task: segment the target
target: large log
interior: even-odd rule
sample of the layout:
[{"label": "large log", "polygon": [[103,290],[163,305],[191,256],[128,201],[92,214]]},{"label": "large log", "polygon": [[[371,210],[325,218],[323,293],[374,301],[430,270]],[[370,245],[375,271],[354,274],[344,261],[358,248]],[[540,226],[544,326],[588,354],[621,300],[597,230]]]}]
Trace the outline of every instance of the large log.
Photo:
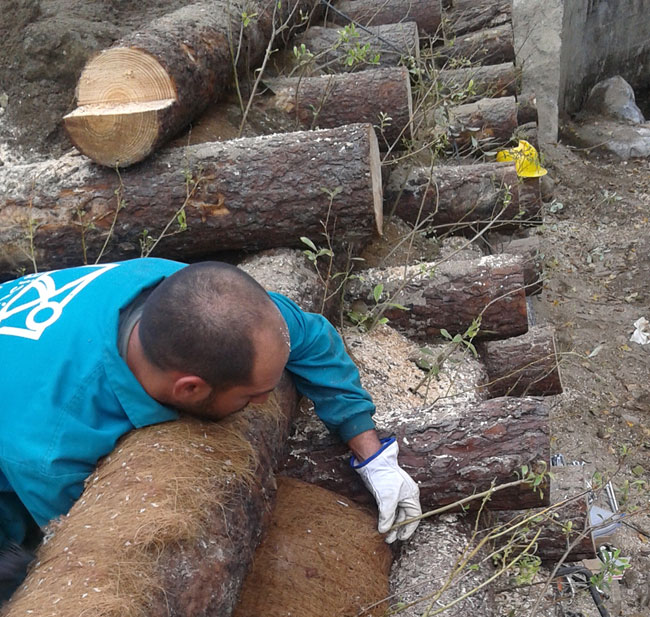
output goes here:
[{"label": "large log", "polygon": [[[407,67],[396,67],[357,72],[300,78],[284,78],[264,80],[275,95],[264,105],[278,110],[291,119],[295,119],[297,128],[330,128],[352,123],[363,122],[371,123],[377,127],[380,148],[385,149],[402,139],[411,138],[412,102],[409,73]],[[391,118],[382,123],[382,115]]]},{"label": "large log", "polygon": [[458,36],[473,31],[500,26],[511,22],[513,0],[453,0],[452,7],[444,12],[444,21],[445,33],[449,36],[454,34]]},{"label": "large log", "polygon": [[[512,24],[506,24],[496,27],[458,36],[437,49],[439,65],[448,65],[452,62],[464,62],[469,61],[473,63],[488,64],[496,64],[515,61],[515,57]],[[450,66],[446,68],[454,68]]]},{"label": "large log", "polygon": [[[419,484],[423,508],[429,509],[457,501],[474,493],[488,489],[492,483],[501,484],[512,481],[522,465],[543,461],[548,464],[550,456],[550,440],[548,424],[549,405],[545,399],[527,398],[500,398],[469,405],[448,406],[437,404],[428,409],[415,411],[407,417],[394,418],[392,422],[380,427],[381,434],[396,434],[400,448],[400,464]],[[299,416],[296,428],[289,441],[289,455],[281,469],[281,473],[319,485],[363,503],[368,502],[368,494],[354,471],[350,467],[346,450],[325,432],[317,428],[304,417]],[[493,494],[486,506],[491,509],[518,509],[548,504],[548,492],[543,496],[523,484]]]},{"label": "large log", "polygon": [[435,229],[442,233],[467,228],[474,230],[489,225],[492,229],[504,227],[515,227],[539,221],[542,205],[541,200],[532,191],[522,190],[523,184],[518,177],[513,163],[486,163],[477,165],[422,167],[400,166],[393,170],[384,191],[384,213],[389,214],[395,213],[418,228]]},{"label": "large log", "polygon": [[356,71],[374,66],[396,66],[402,58],[412,56],[418,61],[419,57],[419,47],[418,28],[415,21],[369,27],[368,31],[357,29],[355,36],[347,37],[341,28],[313,27],[309,28],[295,39],[295,45],[299,47],[303,44],[315,56],[314,60],[318,66],[330,72]]},{"label": "large log", "polygon": [[[280,3],[263,0],[251,2],[247,0],[218,0],[191,4],[151,22],[147,28],[126,37],[88,62],[80,77],[77,88],[77,109],[65,117],[64,124],[71,141],[82,152],[97,162],[111,167],[130,165],[143,159],[186,126],[212,102],[229,89],[234,71],[247,71],[259,64],[271,39],[283,22],[298,22],[302,11],[310,11],[317,3],[312,0],[292,0]],[[233,56],[239,58],[235,68]]]},{"label": "large log", "polygon": [[3,612],[4,617],[31,614],[45,614],[61,617],[84,614],[105,617],[144,615],[196,616],[230,615],[256,548],[269,521],[275,493],[273,469],[284,453],[291,418],[298,398],[287,377],[268,402],[243,411],[215,424],[185,419],[132,432],[120,441],[113,453],[103,461],[69,514],[50,528],[47,541],[39,549],[35,566]]},{"label": "large log", "polygon": [[[319,238],[324,232],[325,221],[333,242],[365,243],[381,226],[382,210],[380,164],[376,137],[371,125],[351,125],[336,129],[276,135],[205,144],[167,151],[120,175],[76,157],[67,157],[51,165],[6,166],[0,169],[0,184],[6,188],[0,202],[0,276],[11,279],[20,268],[31,270],[35,262],[41,270],[76,265],[89,261],[122,259],[141,255],[142,241],[149,250],[152,238],[159,238],[168,222],[172,224],[154,251],[156,255],[184,260],[233,249],[258,249],[282,246],[303,246],[299,237]],[[124,201],[124,207],[116,213],[116,203]],[[176,221],[182,213],[183,228]],[[330,197],[323,189],[338,193]]]},{"label": "large log", "polygon": [[413,21],[417,23],[419,31],[424,35],[434,35],[438,31],[441,21],[441,11],[440,2],[429,0],[392,0],[388,2],[384,0],[342,0],[335,5],[336,11],[329,11],[327,17],[336,23],[344,25],[352,21],[365,26],[374,26],[397,23],[407,21]]},{"label": "large log", "polygon": [[[490,254],[514,254],[522,257],[524,266],[524,277],[527,295],[533,295],[541,292],[544,284],[543,260],[543,254],[540,236],[536,235],[523,235],[519,236],[496,233],[488,233],[486,241]],[[524,194],[530,197],[534,197],[535,193],[530,191],[524,191]]]},{"label": "large log", "polygon": [[517,95],[521,78],[521,70],[509,62],[493,65],[479,65],[466,68],[440,70],[435,77],[442,88],[443,93],[462,94],[471,99],[475,97],[486,97],[493,98]]},{"label": "large log", "polygon": [[[439,335],[442,328],[451,333],[465,333],[475,320],[480,319],[479,337],[504,338],[525,333],[528,328],[527,310],[521,259],[517,256],[485,256],[474,260],[421,264],[416,266],[366,269],[362,276],[350,281],[344,294],[347,301],[363,301],[375,309],[386,309],[383,313],[393,327],[411,338],[422,340]],[[376,302],[375,296],[377,285],[381,285],[382,294]],[[394,307],[395,303],[407,308]]]},{"label": "large log", "polygon": [[523,335],[499,341],[490,341],[479,344],[479,352],[487,370],[487,380],[480,388],[487,391],[491,397],[508,396],[540,396],[560,394],[563,392],[553,328],[535,326]]}]

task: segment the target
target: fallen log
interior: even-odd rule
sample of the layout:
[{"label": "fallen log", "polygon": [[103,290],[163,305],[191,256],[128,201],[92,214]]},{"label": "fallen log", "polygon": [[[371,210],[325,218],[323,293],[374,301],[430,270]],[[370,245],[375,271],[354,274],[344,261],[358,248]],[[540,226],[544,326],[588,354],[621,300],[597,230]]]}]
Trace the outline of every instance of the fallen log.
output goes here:
[{"label": "fallen log", "polygon": [[[265,80],[265,84],[272,90],[274,95],[264,106],[281,112],[289,118],[295,119],[297,128],[330,128],[363,121],[377,126],[380,148],[385,149],[402,139],[411,138],[412,102],[409,73],[406,67],[368,70],[349,74],[335,74],[305,78],[284,78]],[[382,123],[382,117],[390,118]]]},{"label": "fallen log", "polygon": [[553,330],[549,327],[533,326],[525,334],[504,340],[478,343],[477,348],[487,370],[487,378],[480,388],[488,393],[490,397],[511,396],[542,396],[559,394],[563,391]]},{"label": "fallen log", "polygon": [[[366,269],[361,277],[349,281],[345,291],[345,300],[349,302],[362,301],[376,314],[380,313],[388,319],[391,326],[410,338],[420,340],[438,336],[442,328],[453,334],[458,333],[464,334],[480,318],[479,337],[504,338],[525,333],[528,328],[526,298],[524,289],[523,268],[520,257],[503,255],[465,261],[420,264],[416,266]],[[376,298],[379,285],[381,292]]]},{"label": "fallen log", "polygon": [[417,23],[418,29],[422,35],[434,35],[438,31],[441,21],[441,8],[439,2],[427,0],[392,0],[388,2],[384,0],[343,0],[336,3],[335,8],[338,12],[329,10],[327,18],[336,23],[344,25],[352,21],[365,26],[375,26],[410,21]]},{"label": "fallen log", "polygon": [[45,613],[64,617],[85,614],[101,617],[134,617],[138,615],[230,615],[254,552],[269,521],[275,492],[274,467],[282,457],[297,398],[291,381],[286,377],[266,405],[254,406],[215,424],[186,419],[136,430],[121,440],[114,452],[102,461],[69,514],[49,528],[48,541],[39,548],[36,562],[26,580],[4,609],[3,617]]},{"label": "fallen log", "polygon": [[479,65],[467,68],[450,69],[440,70],[437,74],[436,79],[441,86],[443,93],[464,94],[469,98],[478,97],[484,97],[493,98],[516,95],[521,81],[521,70],[510,62],[493,65]]},{"label": "fallen log", "polygon": [[277,499],[268,532],[255,553],[252,568],[244,583],[239,601],[232,617],[283,617],[294,615],[301,617],[350,616],[362,613],[368,617],[383,617],[388,607],[386,599],[389,595],[388,577],[392,560],[391,550],[376,530],[376,518],[363,508],[338,494],[295,479],[278,477]]},{"label": "fallen log", "polygon": [[[491,254],[512,254],[521,256],[524,267],[524,277],[527,296],[541,293],[544,281],[543,265],[543,254],[540,237],[536,235],[525,235],[520,237],[496,233],[489,233],[487,239],[487,244]],[[530,191],[523,192],[533,198],[535,193]]]},{"label": "fallen log", "polygon": [[522,189],[523,184],[518,177],[513,163],[487,163],[474,165],[454,166],[437,166],[430,168],[401,166],[392,170],[384,192],[384,212],[388,215],[394,213],[418,228],[435,229],[440,232],[455,231],[465,228],[476,230],[488,225],[493,229],[519,226],[539,221],[542,204],[532,191]]},{"label": "fallen log", "polygon": [[[0,275],[11,279],[19,269],[49,269],[95,261],[118,260],[150,253],[155,242],[155,255],[186,260],[232,249],[259,249],[279,246],[304,248],[299,237],[320,238],[326,221],[333,243],[364,244],[381,225],[382,208],[379,152],[374,131],[370,125],[350,125],[336,129],[283,134],[200,145],[167,151],[141,165],[118,174],[73,156],[51,163],[0,168],[0,184],[6,188],[0,204]],[[336,193],[331,198],[322,188]]]},{"label": "fallen log", "polygon": [[325,69],[329,72],[342,72],[362,70],[371,67],[388,67],[395,66],[405,57],[414,56],[416,64],[419,58],[419,47],[418,28],[415,21],[369,27],[369,33],[364,30],[356,30],[354,35],[348,35],[341,28],[311,27],[296,38],[294,44],[298,47],[304,44],[307,50],[315,56],[314,61],[318,67]]},{"label": "fallen log", "polygon": [[[251,3],[247,0],[217,0],[192,4],[153,21],[144,29],[128,36],[90,60],[80,76],[77,88],[77,109],[64,117],[64,125],[72,143],[83,153],[99,163],[111,167],[125,167],[143,159],[186,126],[213,101],[221,96],[230,88],[233,72],[248,71],[260,63],[267,47],[281,25],[298,22],[303,11],[309,12],[317,3],[312,0],[292,0],[280,4],[260,1]],[[238,58],[237,66],[233,67],[233,52]]]},{"label": "fallen log", "polygon": [[435,49],[438,55],[437,64],[443,68],[450,61],[460,62],[468,60],[473,63],[482,64],[496,64],[515,61],[515,57],[512,25],[508,23],[500,26],[458,36],[444,45]]},{"label": "fallen log", "polygon": [[524,536],[531,539],[537,531],[542,530],[537,542],[536,554],[543,562],[572,562],[594,558],[596,554],[591,530],[589,528],[587,489],[584,467],[570,465],[551,468],[553,476],[550,482],[550,509],[536,509],[514,516],[509,513],[488,514],[487,519],[491,525],[499,524],[511,526],[525,519],[531,519],[524,525],[528,530]]},{"label": "fallen log", "polygon": [[[550,440],[548,424],[549,405],[546,400],[527,397],[493,399],[469,405],[446,406],[442,404],[419,410],[406,417],[398,417],[380,427],[380,433],[396,435],[400,448],[400,465],[418,482],[423,508],[430,509],[457,501],[474,493],[489,489],[492,483],[499,485],[516,479],[515,474],[523,464],[531,465],[539,461],[549,462],[550,454]],[[297,420],[296,427],[289,441],[289,456],[281,467],[281,474],[303,479],[363,503],[369,502],[369,496],[355,472],[350,468],[346,449],[302,414]],[[519,509],[549,504],[548,490],[543,496],[526,485],[519,485],[493,494],[486,507],[492,509]],[[472,507],[481,506],[480,498]]]},{"label": "fallen log", "polygon": [[461,35],[470,32],[499,26],[510,23],[512,16],[512,0],[454,0],[451,8],[444,12],[444,24],[446,36]]}]

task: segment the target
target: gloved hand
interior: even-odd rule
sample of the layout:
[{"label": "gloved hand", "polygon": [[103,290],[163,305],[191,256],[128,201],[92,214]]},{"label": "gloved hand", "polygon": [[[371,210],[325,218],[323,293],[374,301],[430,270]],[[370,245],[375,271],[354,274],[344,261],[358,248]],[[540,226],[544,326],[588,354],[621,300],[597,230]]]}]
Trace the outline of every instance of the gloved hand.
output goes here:
[{"label": "gloved hand", "polygon": [[[357,471],[368,489],[373,495],[377,503],[379,511],[378,528],[379,533],[385,533],[395,524],[410,518],[418,516],[422,513],[419,501],[419,488],[412,478],[398,465],[397,458],[399,450],[395,437],[381,439],[382,447],[373,455],[363,461],[359,461],[352,455],[350,462],[351,466]],[[393,543],[396,539],[405,540],[413,534],[420,521],[415,521],[392,530],[385,538],[387,543]]]}]

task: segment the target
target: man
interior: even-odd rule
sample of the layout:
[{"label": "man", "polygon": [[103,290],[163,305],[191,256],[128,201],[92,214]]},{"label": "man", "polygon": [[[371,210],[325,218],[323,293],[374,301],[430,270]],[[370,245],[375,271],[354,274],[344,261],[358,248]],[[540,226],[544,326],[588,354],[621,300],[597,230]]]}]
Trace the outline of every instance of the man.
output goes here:
[{"label": "man", "polygon": [[[397,444],[392,440],[378,441],[371,416],[375,409],[335,329],[320,315],[305,313],[286,297],[266,291],[242,270],[224,263],[208,262],[190,265],[150,258],[34,274],[0,285],[0,387],[3,393],[3,410],[0,414],[0,544],[6,548],[0,559],[0,584],[3,576],[3,565],[19,579],[25,573],[20,551],[34,521],[40,526],[67,512],[82,492],[84,479],[91,474],[99,458],[112,451],[118,438],[132,429],[177,418],[179,412],[215,421],[245,407],[249,403],[263,403],[278,383],[285,369],[290,372],[298,390],[314,402],[316,412],[328,428],[348,444],[353,454],[352,462],[379,505],[379,532],[387,532],[394,523],[420,514],[418,485],[397,465]],[[416,521],[389,532],[387,542],[410,537],[417,525]]]}]

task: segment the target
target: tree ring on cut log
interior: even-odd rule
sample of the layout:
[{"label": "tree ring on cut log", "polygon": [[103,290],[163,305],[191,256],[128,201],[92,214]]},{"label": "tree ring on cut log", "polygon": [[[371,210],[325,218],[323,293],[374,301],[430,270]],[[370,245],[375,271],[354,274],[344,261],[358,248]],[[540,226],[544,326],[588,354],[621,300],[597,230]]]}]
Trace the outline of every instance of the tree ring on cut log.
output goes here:
[{"label": "tree ring on cut log", "polygon": [[73,143],[80,151],[99,163],[109,166],[125,166],[142,159],[159,138],[160,124],[159,112],[173,106],[177,99],[176,91],[172,79],[155,57],[141,50],[117,46],[98,55],[87,64],[80,77],[77,89],[78,108],[64,117],[65,127]]}]

